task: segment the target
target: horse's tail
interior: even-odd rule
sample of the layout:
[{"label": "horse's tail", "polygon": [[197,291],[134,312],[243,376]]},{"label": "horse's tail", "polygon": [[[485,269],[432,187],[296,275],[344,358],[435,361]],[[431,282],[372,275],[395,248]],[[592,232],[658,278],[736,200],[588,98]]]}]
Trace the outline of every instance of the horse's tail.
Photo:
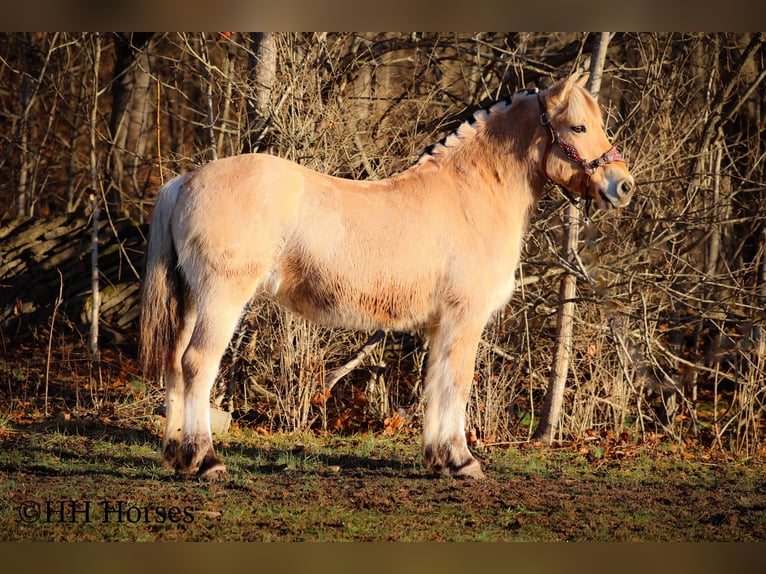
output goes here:
[{"label": "horse's tail", "polygon": [[182,320],[183,308],[182,279],[177,272],[177,257],[171,236],[170,221],[183,175],[168,182],[159,189],[153,213],[145,256],[145,270],[141,296],[141,308],[139,348],[144,377],[158,379],[162,372],[169,364],[172,359],[176,337]]}]

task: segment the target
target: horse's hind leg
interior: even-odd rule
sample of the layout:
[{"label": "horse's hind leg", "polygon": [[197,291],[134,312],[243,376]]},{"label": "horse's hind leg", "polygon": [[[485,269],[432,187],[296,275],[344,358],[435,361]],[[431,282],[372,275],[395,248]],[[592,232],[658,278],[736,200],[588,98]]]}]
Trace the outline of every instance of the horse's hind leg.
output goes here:
[{"label": "horse's hind leg", "polygon": [[163,457],[165,464],[177,470],[181,470],[182,464],[180,455],[184,420],[184,399],[185,389],[182,366],[182,358],[191,338],[196,321],[196,306],[193,299],[187,293],[184,299],[184,313],[173,353],[172,364],[165,370],[164,377],[166,392],[165,407],[166,423],[165,434],[163,440]]},{"label": "horse's hind leg", "polygon": [[183,474],[194,474],[205,479],[214,479],[224,476],[227,472],[225,466],[216,455],[213,446],[210,425],[210,392],[218,371],[221,358],[230,340],[244,306],[251,294],[233,284],[219,284],[215,290],[207,289],[197,301],[197,314],[196,321],[189,343],[181,358],[181,364],[185,386],[184,399],[183,436],[180,449],[180,464],[176,469]]},{"label": "horse's hind leg", "polygon": [[425,386],[426,409],[424,421],[423,450],[425,463],[433,473],[447,476],[471,478],[485,478],[479,463],[468,450],[465,432],[466,407],[470,393],[478,344],[484,324],[452,326],[443,321],[429,333],[429,354]]}]

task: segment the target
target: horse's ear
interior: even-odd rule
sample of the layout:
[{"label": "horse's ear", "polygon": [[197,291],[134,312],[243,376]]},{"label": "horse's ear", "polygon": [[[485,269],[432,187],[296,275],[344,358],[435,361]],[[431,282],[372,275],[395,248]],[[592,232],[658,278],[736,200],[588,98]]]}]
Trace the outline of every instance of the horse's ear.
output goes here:
[{"label": "horse's ear", "polygon": [[549,112],[556,108],[560,103],[566,101],[577,77],[573,75],[559,81],[550,87],[547,91],[546,100],[549,110]]},{"label": "horse's ear", "polygon": [[587,73],[576,73],[558,82],[549,88],[546,100],[551,110],[569,98],[570,92],[574,86],[576,86],[584,88],[590,75]]}]

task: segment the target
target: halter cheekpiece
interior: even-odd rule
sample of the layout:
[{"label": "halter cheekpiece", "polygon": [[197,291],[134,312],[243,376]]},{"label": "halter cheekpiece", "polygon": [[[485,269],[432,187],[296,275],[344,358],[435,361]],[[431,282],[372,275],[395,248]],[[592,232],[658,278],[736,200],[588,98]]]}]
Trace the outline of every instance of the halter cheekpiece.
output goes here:
[{"label": "halter cheekpiece", "polygon": [[[623,157],[617,148],[613,146],[598,158],[589,162],[582,158],[575,146],[562,141],[558,133],[551,124],[551,118],[546,109],[539,90],[535,87],[527,90],[527,95],[536,95],[540,112],[540,124],[547,128],[550,135],[543,156],[542,167],[543,173],[547,179],[553,181],[547,174],[547,163],[551,147],[554,143],[558,144],[568,159],[582,168],[586,175],[585,189],[584,222],[588,222],[592,198],[587,195],[587,191],[592,174],[601,166],[614,162],[624,162]],[[567,198],[574,205],[579,205],[579,200],[571,191],[561,184],[554,182],[560,187]]]}]

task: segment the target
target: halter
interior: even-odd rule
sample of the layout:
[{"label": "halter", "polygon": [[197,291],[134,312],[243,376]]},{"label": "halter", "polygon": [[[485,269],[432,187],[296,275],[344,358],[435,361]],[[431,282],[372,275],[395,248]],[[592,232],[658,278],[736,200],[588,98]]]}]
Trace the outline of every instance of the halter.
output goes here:
[{"label": "halter", "polygon": [[[550,136],[544,152],[542,165],[543,173],[547,179],[553,181],[548,175],[546,168],[549,154],[553,143],[557,143],[568,159],[582,168],[586,175],[585,190],[584,220],[586,224],[589,220],[589,215],[592,199],[587,193],[592,174],[600,167],[616,161],[624,162],[623,157],[615,145],[598,158],[589,162],[583,159],[575,147],[562,141],[558,133],[551,125],[551,118],[547,112],[539,91],[534,87],[527,94],[536,94],[540,112],[540,123],[548,129]],[[579,205],[579,199],[563,185],[559,184],[567,199],[574,205]]]}]

